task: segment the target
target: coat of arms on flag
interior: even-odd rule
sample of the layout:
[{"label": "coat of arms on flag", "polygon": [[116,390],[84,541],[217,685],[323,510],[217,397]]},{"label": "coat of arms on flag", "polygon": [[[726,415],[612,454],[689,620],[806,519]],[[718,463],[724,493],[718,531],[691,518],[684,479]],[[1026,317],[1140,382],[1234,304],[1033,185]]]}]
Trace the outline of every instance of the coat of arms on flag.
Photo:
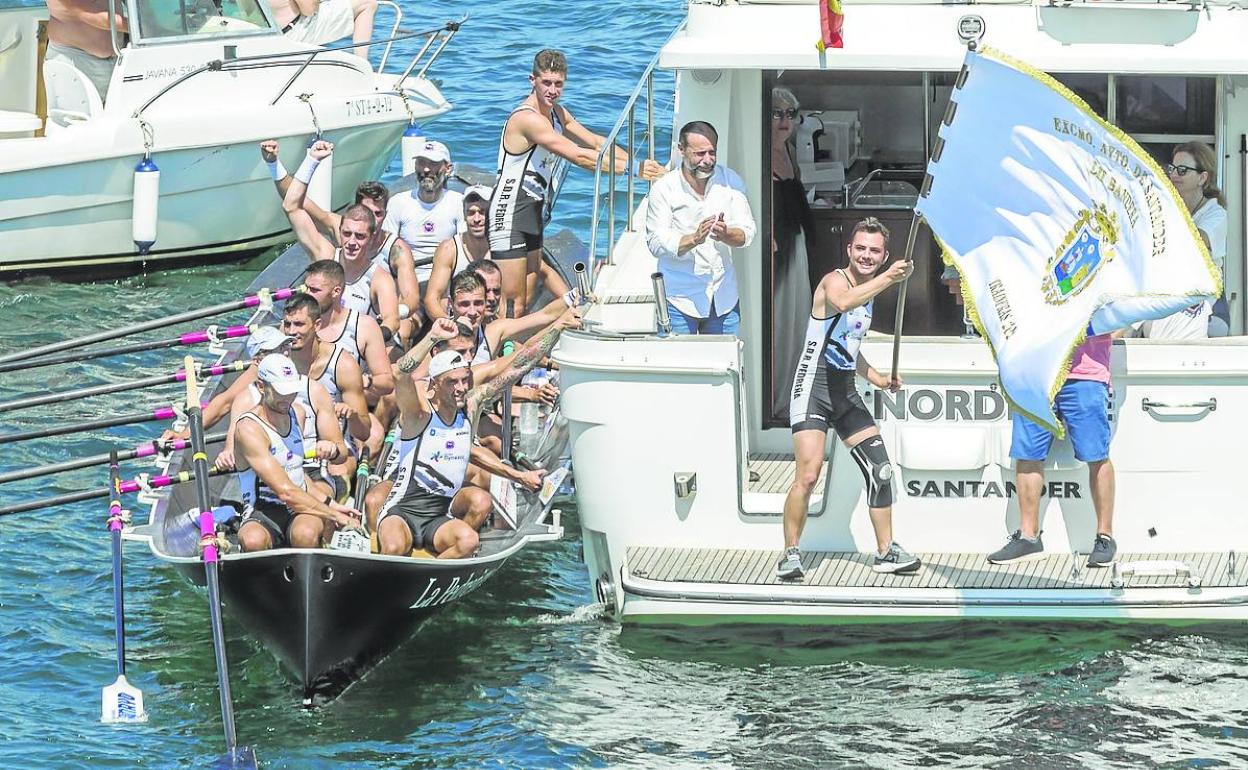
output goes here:
[{"label": "coat of arms on flag", "polygon": [[995,50],[969,51],[935,145],[917,208],[939,240],[945,261],[959,270],[965,304],[995,356],[1004,394],[1015,408],[1057,433],[1062,431],[1051,402],[1064,382],[1073,350],[1090,334],[1108,333],[1137,321],[1166,317],[1221,293],[1221,279],[1181,199],[1160,167],[1132,138],[1104,120],[1055,79]]}]

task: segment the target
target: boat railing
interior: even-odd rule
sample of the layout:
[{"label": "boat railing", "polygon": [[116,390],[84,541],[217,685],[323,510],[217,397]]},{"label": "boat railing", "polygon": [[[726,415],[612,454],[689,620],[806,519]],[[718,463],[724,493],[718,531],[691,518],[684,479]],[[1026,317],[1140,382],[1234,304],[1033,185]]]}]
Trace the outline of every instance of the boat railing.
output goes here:
[{"label": "boat railing", "polygon": [[[645,94],[645,140],[647,147],[647,158],[655,159],[655,104],[654,83],[655,71],[661,52],[668,42],[683,30],[686,23],[682,21],[650,60],[636,84],[598,154],[595,174],[589,252],[596,265],[614,264],[613,248],[615,243],[616,219],[616,159],[614,150],[622,132],[627,132],[626,150],[630,159],[634,159],[637,146],[638,100]],[[627,206],[625,216],[626,231],[632,231],[636,197],[633,173],[627,173]],[[604,257],[598,257],[598,241],[605,220],[606,244]],[[604,218],[602,210],[604,202],[607,210]]]},{"label": "boat railing", "polygon": [[[137,108],[131,116],[136,119],[161,98],[184,83],[207,72],[228,72],[244,69],[253,69],[256,63],[267,63],[273,66],[287,66],[292,59],[304,58],[296,72],[283,84],[269,105],[276,104],[289,90],[318,55],[330,52],[348,50],[365,45],[385,44],[386,48],[377,74],[382,74],[394,42],[412,39],[424,38],[423,45],[394,83],[393,90],[402,94],[402,85],[420,65],[414,79],[422,79],[468,18],[467,14],[457,21],[449,21],[435,28],[416,31],[405,31],[400,28],[401,13],[395,5],[398,15],[390,37],[385,40],[329,46],[303,52],[283,52],[239,57],[234,54],[236,46],[226,45],[224,58],[210,61],[196,69],[189,71],[168,84]],[[393,5],[389,0],[383,0],[384,4]]]}]

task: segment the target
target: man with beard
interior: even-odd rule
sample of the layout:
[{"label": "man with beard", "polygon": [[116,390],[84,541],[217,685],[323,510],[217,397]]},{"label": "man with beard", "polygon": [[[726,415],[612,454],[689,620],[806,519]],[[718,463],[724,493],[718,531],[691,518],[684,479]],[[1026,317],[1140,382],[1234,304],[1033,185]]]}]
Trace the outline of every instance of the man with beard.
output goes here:
[{"label": "man with beard", "polygon": [[680,167],[670,171],[652,186],[648,200],[645,233],[646,242],[666,280],[669,315],[675,332],[689,334],[736,334],[739,323],[738,295],[731,249],[746,247],[752,242],[756,228],[743,182],[737,173],[716,164],[717,133],[711,124],[701,120],[684,124],[679,133]]},{"label": "man with beard", "polygon": [[[565,107],[557,103],[562,94],[567,75],[567,59],[559,50],[542,50],[535,56],[530,77],[531,92],[507,119],[501,135],[498,156],[498,177],[489,206],[489,234],[492,257],[503,270],[503,309],[512,301],[512,316],[525,314],[540,270],[545,207],[559,158],[590,171],[611,172],[610,158],[604,158],[599,170],[598,154],[607,141],[580,124]],[[663,166],[652,160],[636,161],[620,148],[613,149],[616,174],[634,173],[643,180],[655,180],[663,174]],[[546,273],[547,289],[556,296],[568,291],[556,274]]]},{"label": "man with beard", "polygon": [[283,201],[283,208],[300,243],[306,251],[311,261],[332,260],[343,266],[346,279],[341,302],[346,309],[372,315],[378,319],[384,339],[388,342],[399,328],[397,290],[391,274],[374,263],[368,249],[378,231],[378,225],[372,212],[363,205],[349,206],[339,218],[337,233],[339,248],[322,235],[304,206],[308,184],[317,166],[332,153],[333,145],[325,141],[317,141],[312,146],[288,188]]},{"label": "man with beard", "polygon": [[417,279],[422,285],[428,281],[435,252],[439,244],[452,237],[460,230],[464,215],[464,202],[462,193],[445,189],[453,167],[448,148],[439,141],[425,141],[415,154],[417,186],[409,192],[396,195],[390,199],[386,217],[382,224],[383,229],[395,232],[409,245],[413,254]]},{"label": "man with beard", "polygon": [[423,297],[425,314],[430,320],[448,315],[447,303],[448,295],[447,291],[452,277],[462,272],[473,262],[488,258],[490,254],[486,224],[486,214],[491,190],[483,186],[477,185],[468,188],[463,195],[465,231],[443,241],[435,250],[431,272]]}]

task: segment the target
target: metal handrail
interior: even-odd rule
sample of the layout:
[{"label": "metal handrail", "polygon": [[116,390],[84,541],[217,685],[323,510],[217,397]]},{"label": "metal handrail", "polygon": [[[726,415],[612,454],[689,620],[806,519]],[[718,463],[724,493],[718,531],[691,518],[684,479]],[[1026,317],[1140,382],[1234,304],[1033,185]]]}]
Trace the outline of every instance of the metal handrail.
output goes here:
[{"label": "metal handrail", "polygon": [[[601,222],[603,164],[606,159],[610,186],[607,192],[607,204],[609,209],[607,218],[608,240],[605,257],[606,264],[614,264],[612,251],[615,241],[615,189],[616,163],[615,146],[622,129],[628,124],[628,144],[627,151],[630,162],[635,156],[635,124],[637,103],[644,86],[646,95],[648,159],[654,159],[654,72],[663,49],[675,36],[684,30],[686,22],[682,20],[648,63],[598,153],[594,179],[594,189],[589,252],[591,259],[597,260],[597,243]],[[632,231],[635,196],[631,172],[628,183],[628,204],[626,216],[626,231]]]},{"label": "metal handrail", "polygon": [[392,8],[395,15],[395,18],[390,35],[392,39],[387,44],[379,61],[377,71],[379,73],[384,71],[387,62],[393,46],[393,39],[399,32],[403,16],[403,12],[398,4],[392,0],[376,0],[379,6],[384,5]]},{"label": "metal handrail", "polygon": [[[320,48],[304,52],[281,52],[213,60],[198,68],[184,74],[168,84],[135,110],[131,117],[136,119],[157,100],[183,83],[206,72],[230,72],[240,64],[259,62],[290,63],[302,57],[306,59],[292,78],[288,80],[270,104],[275,104],[318,54],[351,49],[362,46],[384,43],[390,45],[397,41],[427,36],[427,41],[400,79],[395,82],[394,90],[399,91],[402,82],[438,38],[445,34],[447,43],[467,19],[466,14],[457,22],[448,22],[435,28],[396,35],[387,40],[352,43]],[[417,79],[422,78],[445,47],[445,41],[433,55],[417,75]]]}]

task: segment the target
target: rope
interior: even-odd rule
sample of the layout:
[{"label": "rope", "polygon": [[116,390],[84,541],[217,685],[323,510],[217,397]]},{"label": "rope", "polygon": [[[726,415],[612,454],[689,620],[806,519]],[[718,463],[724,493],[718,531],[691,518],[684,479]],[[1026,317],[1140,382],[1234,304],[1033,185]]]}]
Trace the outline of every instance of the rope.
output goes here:
[{"label": "rope", "polygon": [[218,555],[224,555],[229,553],[231,548],[230,542],[221,532],[214,532],[210,534],[202,535],[199,541],[198,549],[201,556],[208,547],[215,547]]}]

